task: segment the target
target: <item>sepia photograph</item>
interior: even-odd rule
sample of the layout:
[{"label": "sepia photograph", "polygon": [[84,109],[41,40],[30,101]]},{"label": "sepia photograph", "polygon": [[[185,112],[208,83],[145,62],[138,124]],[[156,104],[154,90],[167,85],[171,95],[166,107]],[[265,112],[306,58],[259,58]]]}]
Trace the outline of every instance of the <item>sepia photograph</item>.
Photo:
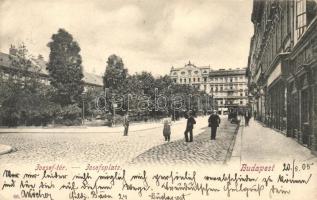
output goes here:
[{"label": "sepia photograph", "polygon": [[316,0],[91,0],[0,0],[0,200],[31,199],[49,200],[110,199],[190,200],[195,199],[317,199],[317,4]]}]

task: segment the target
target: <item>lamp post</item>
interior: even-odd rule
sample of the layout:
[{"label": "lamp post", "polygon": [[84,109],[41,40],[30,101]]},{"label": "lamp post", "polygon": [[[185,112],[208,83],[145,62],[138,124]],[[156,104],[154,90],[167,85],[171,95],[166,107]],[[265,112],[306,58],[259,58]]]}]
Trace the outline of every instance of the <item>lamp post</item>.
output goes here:
[{"label": "lamp post", "polygon": [[82,94],[82,125],[84,125],[85,119],[85,103],[86,91],[84,90]]}]

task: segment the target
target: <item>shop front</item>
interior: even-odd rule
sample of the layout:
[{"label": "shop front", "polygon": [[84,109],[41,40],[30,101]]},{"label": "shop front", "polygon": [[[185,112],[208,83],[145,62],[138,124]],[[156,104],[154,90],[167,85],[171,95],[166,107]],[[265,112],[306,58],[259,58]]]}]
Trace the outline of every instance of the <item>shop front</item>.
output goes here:
[{"label": "shop front", "polygon": [[296,138],[298,142],[311,149],[313,153],[317,153],[317,119],[316,115],[317,111],[317,104],[316,99],[317,91],[316,86],[317,78],[317,74],[316,70],[317,66],[317,26],[315,22],[307,31],[304,37],[296,44],[290,57],[290,72],[287,81],[287,88],[289,92],[287,96],[287,122],[288,120],[287,129],[287,135]]},{"label": "shop front", "polygon": [[279,130],[286,134],[287,118],[287,102],[286,104],[287,96],[287,90],[285,78],[287,66],[287,63],[285,59],[286,55],[279,55],[276,60],[275,64],[268,76],[267,83],[268,87],[267,92],[267,98],[266,102],[267,106],[267,118],[266,122],[269,127]]}]

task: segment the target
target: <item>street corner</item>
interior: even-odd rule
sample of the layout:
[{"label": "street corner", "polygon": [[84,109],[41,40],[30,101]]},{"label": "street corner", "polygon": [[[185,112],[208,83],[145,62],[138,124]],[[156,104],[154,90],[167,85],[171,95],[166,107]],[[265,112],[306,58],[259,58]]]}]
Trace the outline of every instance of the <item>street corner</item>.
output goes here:
[{"label": "street corner", "polygon": [[13,149],[12,146],[8,145],[0,144],[0,156],[4,154],[6,154],[12,152]]}]

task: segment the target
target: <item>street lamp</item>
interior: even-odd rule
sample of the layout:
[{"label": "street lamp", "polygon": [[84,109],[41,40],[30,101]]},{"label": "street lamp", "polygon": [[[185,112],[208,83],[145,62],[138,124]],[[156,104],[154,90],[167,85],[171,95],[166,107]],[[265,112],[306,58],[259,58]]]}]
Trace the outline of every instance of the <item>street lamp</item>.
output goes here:
[{"label": "street lamp", "polygon": [[82,94],[82,125],[84,125],[85,117],[85,101],[86,93],[85,88]]}]

